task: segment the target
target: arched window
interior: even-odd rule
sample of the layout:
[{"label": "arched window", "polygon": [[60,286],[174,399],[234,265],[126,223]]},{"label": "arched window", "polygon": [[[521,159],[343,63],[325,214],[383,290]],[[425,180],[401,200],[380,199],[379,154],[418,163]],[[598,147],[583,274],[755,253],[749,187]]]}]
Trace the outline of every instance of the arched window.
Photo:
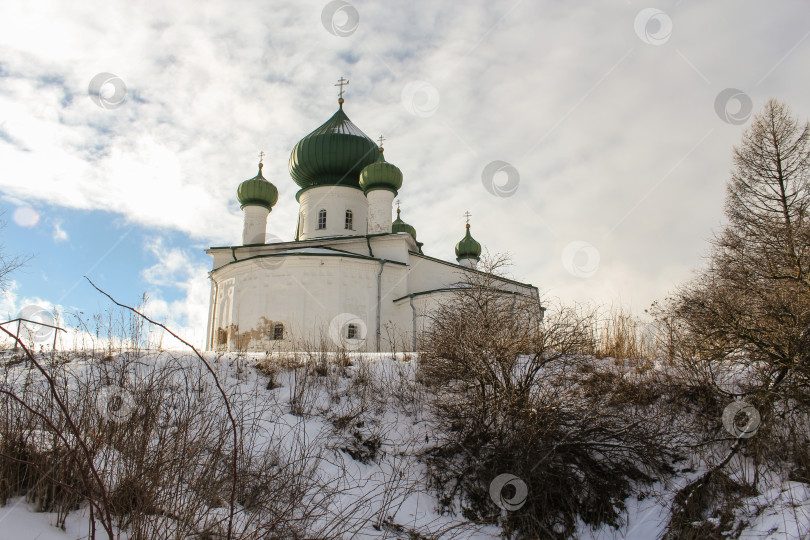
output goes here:
[{"label": "arched window", "polygon": [[353,214],[352,210],[346,210],[345,217],[345,229],[348,230],[353,230]]},{"label": "arched window", "polygon": [[317,227],[319,230],[324,229],[326,229],[326,219],[327,213],[325,209],[321,209],[318,213],[318,227]]},{"label": "arched window", "polygon": [[358,329],[356,324],[350,323],[349,325],[348,323],[347,334],[347,338],[350,339],[358,339],[357,332]]},{"label": "arched window", "polygon": [[282,323],[277,323],[274,325],[273,334],[273,340],[283,340],[284,338],[284,327]]}]

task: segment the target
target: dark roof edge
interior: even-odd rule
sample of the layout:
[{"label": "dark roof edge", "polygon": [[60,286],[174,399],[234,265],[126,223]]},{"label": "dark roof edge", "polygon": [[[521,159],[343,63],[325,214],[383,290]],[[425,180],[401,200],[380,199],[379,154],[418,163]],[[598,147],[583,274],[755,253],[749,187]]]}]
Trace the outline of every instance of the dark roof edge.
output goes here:
[{"label": "dark roof edge", "polygon": [[[484,275],[488,273],[479,270],[467,267],[454,263],[426,255],[417,252],[409,251],[410,254],[447,265],[455,267],[462,270],[476,273]],[[530,288],[538,292],[539,297],[539,289],[535,286],[529,283],[524,283],[504,277],[492,274],[494,278],[510,283]]]},{"label": "dark roof edge", "polygon": [[394,264],[402,266],[407,266],[407,264],[401,262],[362,255],[345,252],[337,252],[333,254],[311,253],[281,253],[261,255],[257,255],[229,262],[211,271],[214,272],[233,264],[249,261],[256,259],[282,257],[310,256],[319,257],[339,257],[352,258],[373,261],[384,261],[388,264]]}]

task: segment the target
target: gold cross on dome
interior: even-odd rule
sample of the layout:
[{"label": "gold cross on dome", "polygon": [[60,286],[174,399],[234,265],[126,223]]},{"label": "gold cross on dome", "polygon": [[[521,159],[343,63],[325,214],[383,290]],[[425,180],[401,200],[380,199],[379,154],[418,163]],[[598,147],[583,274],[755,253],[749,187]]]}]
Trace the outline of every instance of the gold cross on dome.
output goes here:
[{"label": "gold cross on dome", "polygon": [[466,223],[469,224],[471,215],[469,211],[466,211],[464,215],[466,219]]},{"label": "gold cross on dome", "polygon": [[396,202],[397,206],[397,210],[399,213],[400,209],[400,203],[401,205],[399,198]]},{"label": "gold cross on dome", "polygon": [[263,157],[265,154],[262,150],[258,155],[260,159],[260,163],[264,162],[263,161]]},{"label": "gold cross on dome", "polygon": [[383,147],[383,143],[386,139],[381,135],[378,140],[377,140],[381,149]]},{"label": "gold cross on dome", "polygon": [[339,96],[339,98],[343,98],[344,89],[343,88],[344,86],[349,84],[349,81],[345,79],[341,76],[337,84],[333,85],[340,87]]}]

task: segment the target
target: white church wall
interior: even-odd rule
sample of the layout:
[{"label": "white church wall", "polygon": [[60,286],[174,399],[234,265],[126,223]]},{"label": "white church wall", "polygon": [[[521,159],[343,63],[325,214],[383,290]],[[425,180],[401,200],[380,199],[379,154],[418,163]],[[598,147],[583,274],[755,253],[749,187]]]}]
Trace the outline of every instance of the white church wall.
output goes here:
[{"label": "white church wall", "polygon": [[[410,268],[410,290],[415,292],[431,290],[455,285],[465,280],[465,269],[457,266],[415,255],[411,255]],[[533,287],[504,280],[499,285],[503,290],[519,292],[526,295],[535,295],[536,291]]]},{"label": "white church wall", "polygon": [[448,265],[426,258],[411,255],[410,260],[411,271],[409,276],[410,282],[410,290],[416,292],[431,290],[450,286],[463,280],[464,276],[463,269]]},{"label": "white church wall", "polygon": [[410,236],[405,233],[400,234],[372,237],[370,240],[374,257],[394,261],[405,263],[407,264],[410,258],[409,254],[409,250],[415,249],[416,245],[410,240]]},{"label": "white church wall", "polygon": [[[257,259],[227,266],[214,276],[220,287],[215,313],[229,313],[220,316],[212,324],[214,337],[229,333],[227,343],[217,340],[214,348],[244,349],[299,348],[308,344],[317,345],[322,338],[334,345],[341,344],[353,350],[376,351],[377,325],[377,280],[380,264],[376,261],[337,257],[300,256]],[[391,302],[394,298],[406,294],[407,276],[405,266],[387,263],[383,267],[381,287],[381,343],[383,350],[390,349],[385,325],[400,328],[406,323],[400,309]],[[343,342],[349,323],[355,324],[362,339]],[[272,339],[273,324],[281,322],[286,334],[282,343]]]},{"label": "white church wall", "polygon": [[[368,201],[361,190],[345,186],[321,186],[308,189],[302,193],[299,198],[300,207],[299,216],[299,240],[304,240],[322,237],[348,235],[367,235],[368,215]],[[318,215],[321,210],[326,210],[326,228],[318,229],[319,224]],[[346,229],[346,210],[352,211],[352,229]]]}]

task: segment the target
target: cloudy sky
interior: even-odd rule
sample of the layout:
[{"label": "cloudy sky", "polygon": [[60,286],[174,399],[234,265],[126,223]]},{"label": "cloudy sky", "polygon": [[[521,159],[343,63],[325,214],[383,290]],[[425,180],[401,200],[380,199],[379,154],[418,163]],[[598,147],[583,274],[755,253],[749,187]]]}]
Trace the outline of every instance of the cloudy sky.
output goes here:
[{"label": "cloudy sky", "polygon": [[298,210],[286,164],[293,145],[336,111],[336,78],[349,78],[345,109],[352,120],[371,137],[386,136],[386,158],[400,167],[406,177],[400,193],[404,219],[415,226],[427,254],[452,261],[454,244],[463,236],[464,211],[471,211],[473,235],[491,252],[510,253],[513,277],[535,284],[547,298],[623,305],[639,312],[689,277],[707,250],[707,240],[720,223],[731,154],[750,118],[771,96],[787,102],[801,119],[810,118],[810,2],[667,2],[451,1],[125,2],[105,1],[9,1],[0,6],[0,203],[7,226],[0,232],[6,253],[35,255],[0,301],[0,317],[13,316],[25,305],[57,306],[64,313],[98,313],[108,306],[81,278],[87,275],[122,301],[134,303],[148,291],[152,311],[199,342],[204,337],[210,263],[203,248],[238,243],[242,227],[235,186],[256,173],[257,154],[264,150],[265,176],[279,188],[280,199],[269,218],[269,233],[292,240]]}]

